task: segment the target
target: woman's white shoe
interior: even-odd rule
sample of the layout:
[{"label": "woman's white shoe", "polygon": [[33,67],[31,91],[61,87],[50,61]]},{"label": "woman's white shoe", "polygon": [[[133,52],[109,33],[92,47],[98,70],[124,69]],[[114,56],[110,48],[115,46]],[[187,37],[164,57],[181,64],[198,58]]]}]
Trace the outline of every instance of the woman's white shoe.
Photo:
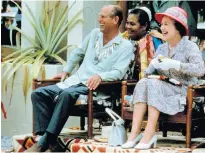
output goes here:
[{"label": "woman's white shoe", "polygon": [[140,141],[143,136],[141,132],[133,141],[128,141],[120,147],[124,148],[122,149],[125,149],[134,148],[134,147],[137,143],[138,142]]},{"label": "woman's white shoe", "polygon": [[147,144],[143,143],[139,143],[133,148],[140,150],[152,148],[156,148],[157,142],[157,135],[154,135],[152,138]]}]

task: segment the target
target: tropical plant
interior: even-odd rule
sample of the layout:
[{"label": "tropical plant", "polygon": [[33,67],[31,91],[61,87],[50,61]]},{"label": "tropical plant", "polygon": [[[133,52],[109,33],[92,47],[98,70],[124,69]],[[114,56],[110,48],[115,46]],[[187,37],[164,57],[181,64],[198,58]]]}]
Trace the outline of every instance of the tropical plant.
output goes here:
[{"label": "tropical plant", "polygon": [[[11,33],[13,29],[14,29],[21,33],[21,35],[27,39],[33,46],[25,48],[20,49],[19,45],[15,46],[9,46],[18,50],[3,59],[2,66],[3,68],[5,65],[5,71],[3,72],[2,79],[3,90],[5,91],[7,88],[9,80],[15,77],[17,70],[23,66],[25,67],[24,74],[23,89],[25,100],[26,102],[27,92],[31,84],[31,80],[34,78],[37,78],[40,72],[43,71],[43,64],[48,63],[54,63],[58,62],[64,65],[67,63],[59,56],[62,52],[66,52],[68,48],[72,47],[74,46],[69,45],[59,48],[60,45],[63,39],[67,36],[69,31],[78,23],[84,21],[80,18],[81,10],[75,14],[73,18],[68,20],[68,15],[69,11],[75,3],[74,1],[70,7],[66,6],[64,10],[60,6],[60,1],[57,2],[55,6],[49,11],[48,2],[44,2],[43,10],[43,14],[37,18],[31,10],[25,1],[25,5],[26,9],[22,9],[18,4],[12,1],[20,9],[34,29],[36,34],[36,38],[35,39],[31,37],[22,30],[15,26],[11,26]],[[28,64],[32,64],[32,69],[28,68]],[[10,34],[11,40],[12,45],[12,34]]]}]

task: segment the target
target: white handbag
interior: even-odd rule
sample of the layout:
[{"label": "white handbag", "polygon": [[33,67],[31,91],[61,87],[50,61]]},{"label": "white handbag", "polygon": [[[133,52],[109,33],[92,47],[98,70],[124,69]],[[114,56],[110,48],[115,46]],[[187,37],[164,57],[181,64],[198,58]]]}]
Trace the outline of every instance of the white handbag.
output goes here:
[{"label": "white handbag", "polygon": [[127,133],[124,126],[124,121],[120,116],[110,109],[108,108],[105,109],[105,110],[110,116],[114,121],[113,121],[112,125],[111,130],[108,137],[108,145],[111,146],[118,146],[124,144],[127,140]]}]

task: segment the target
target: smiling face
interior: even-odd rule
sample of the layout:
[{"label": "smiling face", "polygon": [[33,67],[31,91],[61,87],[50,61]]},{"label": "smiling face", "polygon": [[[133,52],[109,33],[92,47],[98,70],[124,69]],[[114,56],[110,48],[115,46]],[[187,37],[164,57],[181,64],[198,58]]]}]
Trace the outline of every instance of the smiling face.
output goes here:
[{"label": "smiling face", "polygon": [[100,31],[104,33],[107,33],[115,27],[116,29],[118,22],[118,20],[116,20],[116,17],[113,17],[113,13],[112,11],[113,7],[109,6],[106,6],[102,8],[100,14],[99,12],[98,21],[100,25]]},{"label": "smiling face", "polygon": [[125,27],[126,28],[130,39],[134,40],[138,40],[142,35],[144,35],[145,32],[146,34],[146,26],[141,26],[138,20],[139,19],[138,15],[133,14],[129,14]]},{"label": "smiling face", "polygon": [[179,31],[176,29],[175,25],[175,21],[172,19],[166,16],[165,15],[162,19],[161,26],[161,28],[160,28],[162,32],[163,36],[166,41],[171,42],[175,40],[175,38],[179,37],[180,35]]}]

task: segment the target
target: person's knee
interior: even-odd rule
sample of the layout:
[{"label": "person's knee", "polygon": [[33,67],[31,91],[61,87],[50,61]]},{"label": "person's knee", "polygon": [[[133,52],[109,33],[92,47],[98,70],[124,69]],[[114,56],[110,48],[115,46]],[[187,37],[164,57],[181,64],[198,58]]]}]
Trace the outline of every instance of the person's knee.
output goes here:
[{"label": "person's knee", "polygon": [[142,83],[141,84],[147,83],[148,79],[147,78],[143,78],[139,80],[138,83],[138,84]]},{"label": "person's knee", "polygon": [[75,94],[76,96],[75,92],[69,90],[65,90],[59,95],[65,98],[67,97],[71,98],[75,98]]},{"label": "person's knee", "polygon": [[60,101],[66,105],[73,105],[76,101],[78,97],[76,93],[77,92],[66,90],[64,91],[60,94],[58,98],[59,100]]},{"label": "person's knee", "polygon": [[31,98],[32,102],[35,101],[35,100],[38,96],[42,94],[42,89],[40,88],[38,88],[34,90],[31,94]]}]

